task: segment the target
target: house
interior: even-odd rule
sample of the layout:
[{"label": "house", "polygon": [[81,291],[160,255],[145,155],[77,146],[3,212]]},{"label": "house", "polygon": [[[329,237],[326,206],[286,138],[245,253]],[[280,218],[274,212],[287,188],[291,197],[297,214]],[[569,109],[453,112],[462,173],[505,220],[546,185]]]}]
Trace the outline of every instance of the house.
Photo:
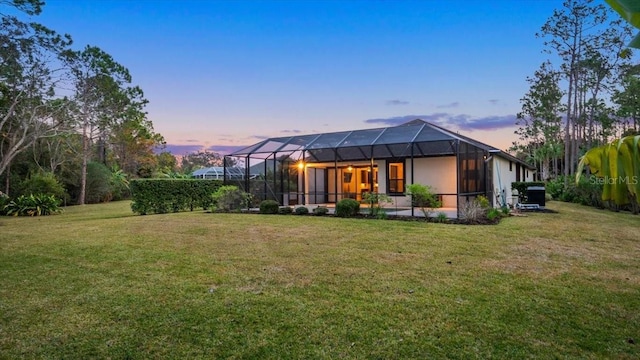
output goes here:
[{"label": "house", "polygon": [[191,173],[191,178],[214,180],[224,180],[225,178],[229,180],[244,180],[248,173],[248,179],[255,179],[263,175],[261,171],[262,167],[256,166],[251,167],[247,173],[246,168],[235,166],[229,166],[225,167],[221,166],[215,166],[213,167],[202,168],[196,170]]},{"label": "house", "polygon": [[242,164],[248,169],[254,164],[264,164],[264,177],[256,183],[244,178],[241,182],[225,177],[226,183],[235,183],[259,199],[272,198],[284,205],[301,204],[307,205],[335,203],[344,198],[362,199],[362,195],[367,192],[385,193],[392,197],[395,207],[411,207],[411,198],[406,193],[407,184],[417,183],[431,186],[441,199],[444,208],[458,209],[460,203],[484,194],[496,207],[512,203],[511,181],[532,181],[534,168],[505,152],[491,146],[425,121],[417,119],[401,125],[382,128],[270,138],[235,152],[224,157]]}]

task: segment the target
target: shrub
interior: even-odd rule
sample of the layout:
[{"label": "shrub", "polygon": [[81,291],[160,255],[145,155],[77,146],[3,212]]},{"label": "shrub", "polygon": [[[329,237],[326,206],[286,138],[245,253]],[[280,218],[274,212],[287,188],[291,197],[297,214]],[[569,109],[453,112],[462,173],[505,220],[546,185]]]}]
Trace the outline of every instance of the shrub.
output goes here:
[{"label": "shrub", "polygon": [[393,202],[390,196],[383,194],[372,192],[366,192],[362,194],[362,202],[369,204],[369,215],[380,219],[382,218],[386,218],[386,213],[383,209],[386,204],[390,204]]},{"label": "shrub", "polygon": [[19,196],[15,201],[11,201],[4,207],[7,215],[20,216],[40,216],[49,215],[62,211],[59,207],[60,203],[59,199],[52,195],[40,194],[31,194],[27,196],[23,195]]},{"label": "shrub", "polygon": [[289,206],[287,206],[280,208],[279,211],[280,214],[292,214],[293,212],[293,208]]},{"label": "shrub", "polygon": [[115,168],[111,168],[110,186],[111,184],[111,196],[112,200],[120,200],[125,199],[130,197],[129,181],[127,178],[127,174],[123,170]]},{"label": "shrub", "polygon": [[21,183],[21,194],[25,195],[36,194],[52,195],[58,199],[63,200],[66,194],[65,190],[63,186],[54,175],[53,173],[38,173],[32,175]]},{"label": "shrub", "polygon": [[560,200],[567,202],[571,202],[599,208],[604,208],[605,204],[602,199],[603,186],[601,182],[595,181],[591,178],[588,179],[584,176],[580,178],[578,185],[576,185],[575,180],[569,179],[567,187],[563,189],[559,197]]},{"label": "shrub", "polygon": [[360,204],[354,199],[345,198],[339,201],[336,205],[336,216],[341,217],[352,217],[356,216],[359,212],[360,208]]},{"label": "shrub", "polygon": [[277,214],[279,210],[279,203],[274,200],[265,200],[260,203],[259,207],[261,215],[262,214]]},{"label": "shrub", "polygon": [[313,209],[313,214],[316,215],[320,216],[327,215],[329,211],[328,208],[324,207],[321,207],[319,206]]},{"label": "shrub", "polygon": [[479,203],[476,199],[472,200],[468,200],[460,204],[459,213],[460,219],[469,223],[475,223],[484,217],[485,213],[485,209],[482,208]]},{"label": "shrub", "polygon": [[476,200],[480,206],[481,207],[484,209],[488,209],[490,207],[490,203],[487,197],[483,195],[478,195],[480,196],[477,196]]},{"label": "shrub", "polygon": [[565,177],[561,176],[557,178],[549,181],[546,185],[546,194],[548,194],[555,200],[559,200],[563,192],[564,188],[564,178]]},{"label": "shrub", "polygon": [[501,209],[502,213],[504,216],[508,216],[510,212],[510,210],[508,206],[503,206]]},{"label": "shrub", "polygon": [[111,170],[103,164],[98,162],[89,162],[87,165],[87,173],[85,197],[85,203],[97,203],[110,201],[113,197],[112,178]]},{"label": "shrub", "polygon": [[192,179],[138,179],[130,181],[130,187],[133,200],[131,205],[132,211],[139,214],[160,213],[165,213],[171,210],[175,211],[188,210],[192,211],[197,207],[205,209],[209,209],[213,201],[212,195],[222,185],[222,181],[214,180]]},{"label": "shrub", "polygon": [[445,223],[448,221],[448,217],[447,217],[446,213],[442,212],[440,212],[436,215],[435,220],[436,222],[441,223]]},{"label": "shrub", "polygon": [[2,215],[6,215],[6,212],[5,207],[10,203],[10,199],[9,196],[1,192],[0,193],[0,216]]},{"label": "shrub", "polygon": [[420,207],[425,217],[428,218],[433,210],[434,208],[438,208],[442,206],[441,202],[438,199],[437,195],[433,191],[431,187],[427,185],[417,184],[411,184],[407,186],[407,195],[410,195],[412,200],[412,205],[415,206]]},{"label": "shrub", "polygon": [[295,208],[294,213],[297,215],[305,215],[309,214],[309,212],[308,208],[304,206],[300,206],[300,207]]},{"label": "shrub", "polygon": [[488,220],[492,221],[500,217],[501,217],[501,212],[499,209],[495,208],[491,208],[487,213],[487,215],[486,215]]},{"label": "shrub", "polygon": [[221,211],[225,212],[238,211],[244,207],[248,206],[249,195],[241,190],[236,186],[230,185],[224,185],[226,186],[221,186],[211,195],[213,204],[212,205],[212,211]]}]

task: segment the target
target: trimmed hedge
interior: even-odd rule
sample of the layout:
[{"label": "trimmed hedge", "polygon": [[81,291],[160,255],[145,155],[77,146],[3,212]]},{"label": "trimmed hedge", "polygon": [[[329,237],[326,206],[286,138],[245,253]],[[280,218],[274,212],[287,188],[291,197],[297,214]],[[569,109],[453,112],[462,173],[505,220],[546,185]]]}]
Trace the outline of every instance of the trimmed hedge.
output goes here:
[{"label": "trimmed hedge", "polygon": [[188,210],[192,211],[196,208],[209,209],[212,204],[212,194],[222,185],[222,181],[216,180],[190,179],[137,179],[130,182],[130,188],[133,201],[131,205],[132,211],[142,215],[154,213],[163,213],[184,211]]}]

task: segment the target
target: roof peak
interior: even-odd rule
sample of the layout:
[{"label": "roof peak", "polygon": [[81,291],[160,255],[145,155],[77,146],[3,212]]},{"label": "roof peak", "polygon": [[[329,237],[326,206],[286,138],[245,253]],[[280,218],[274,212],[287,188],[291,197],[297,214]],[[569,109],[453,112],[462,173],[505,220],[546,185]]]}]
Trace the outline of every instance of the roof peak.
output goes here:
[{"label": "roof peak", "polygon": [[402,124],[396,126],[406,126],[421,125],[427,123],[427,122],[421,119],[417,118],[415,119]]}]

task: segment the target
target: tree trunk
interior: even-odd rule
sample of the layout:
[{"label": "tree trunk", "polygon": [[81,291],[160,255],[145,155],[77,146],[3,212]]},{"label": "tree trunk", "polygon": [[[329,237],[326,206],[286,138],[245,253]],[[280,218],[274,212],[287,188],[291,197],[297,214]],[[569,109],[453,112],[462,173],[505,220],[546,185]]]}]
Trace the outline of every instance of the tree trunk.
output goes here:
[{"label": "tree trunk", "polygon": [[[573,87],[573,68],[570,72],[569,81],[568,95],[567,100],[567,115],[565,121],[565,129],[564,140],[565,144],[564,155],[564,176],[565,174],[564,182],[565,188],[568,187],[569,175],[570,175],[571,149],[571,135],[572,113]],[[573,63],[571,66],[573,67]]]},{"label": "tree trunk", "polygon": [[89,152],[89,136],[88,132],[89,122],[86,117],[83,124],[83,135],[82,156],[81,179],[80,188],[80,192],[78,200],[78,205],[85,205],[86,191],[87,175],[87,171]]},{"label": "tree trunk", "polygon": [[9,196],[10,184],[11,169],[9,164],[6,169],[5,189],[5,193],[8,197]]}]

